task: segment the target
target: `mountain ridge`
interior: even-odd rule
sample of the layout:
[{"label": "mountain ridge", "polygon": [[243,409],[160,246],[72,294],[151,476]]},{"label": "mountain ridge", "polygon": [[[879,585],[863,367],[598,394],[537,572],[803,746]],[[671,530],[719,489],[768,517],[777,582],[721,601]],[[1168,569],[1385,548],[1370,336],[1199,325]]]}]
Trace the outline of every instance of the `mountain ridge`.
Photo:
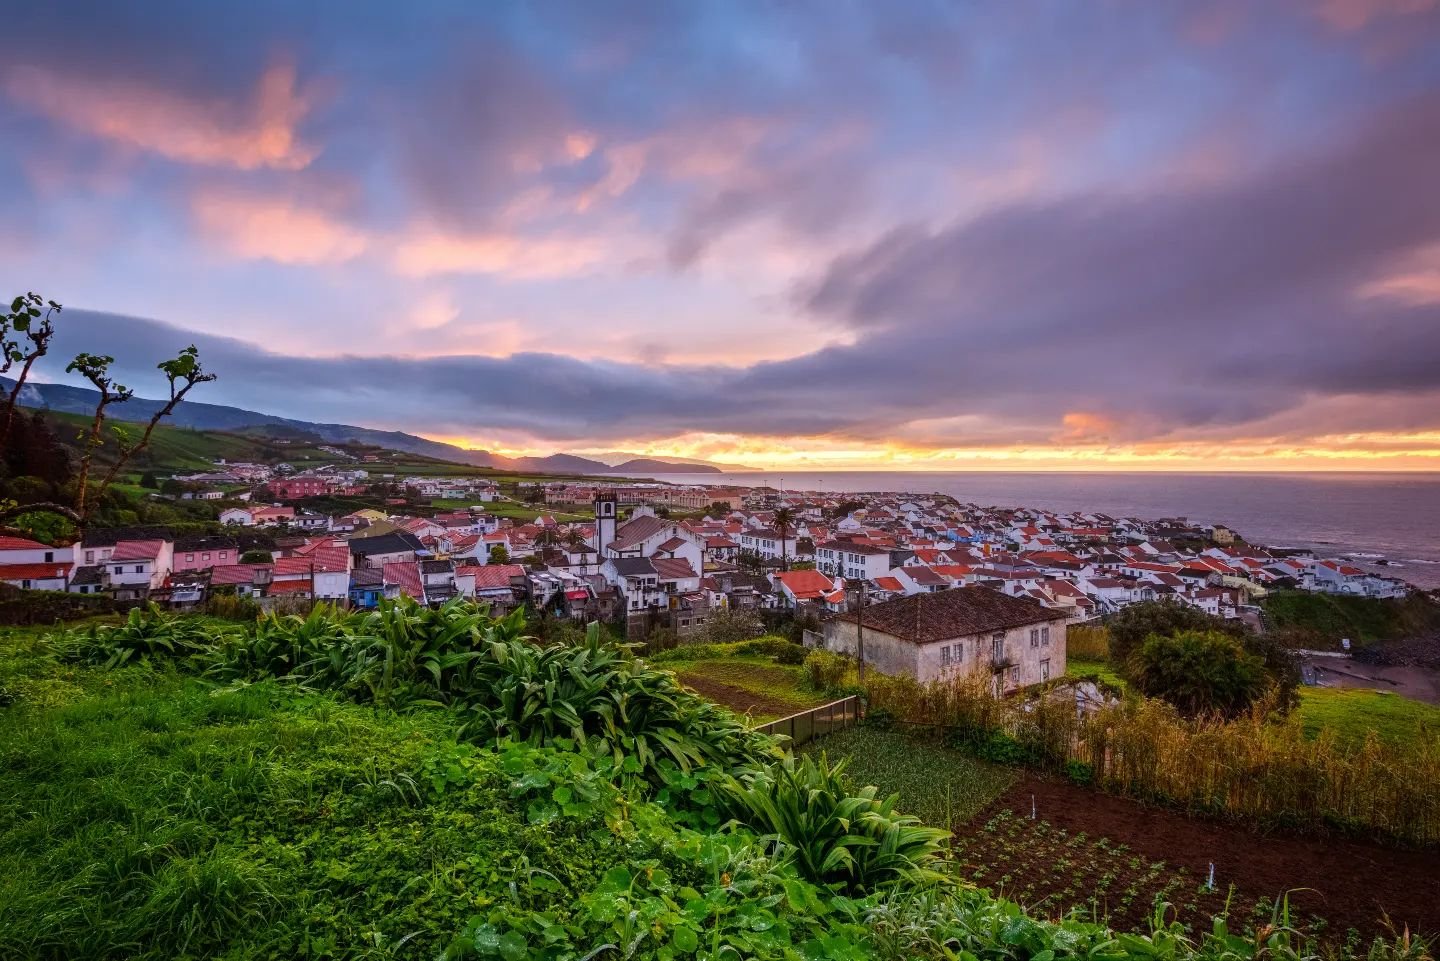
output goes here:
[{"label": "mountain ridge", "polygon": [[[327,443],[364,443],[480,467],[517,472],[580,474],[614,473],[616,466],[597,459],[561,452],[539,457],[510,457],[481,449],[469,449],[404,432],[344,424],[306,421],[231,406],[183,400],[166,423],[171,426],[252,434],[270,427],[278,437],[298,431],[308,433]],[[68,413],[90,414],[94,409],[98,393],[91,388],[28,381],[17,399],[22,406]],[[161,401],[138,397],[109,408],[109,415],[118,421],[145,421],[164,405]],[[719,473],[720,466],[627,455],[629,464],[641,462],[657,464],[656,472],[705,472],[704,465]],[[15,381],[0,376],[0,388],[8,393]]]}]

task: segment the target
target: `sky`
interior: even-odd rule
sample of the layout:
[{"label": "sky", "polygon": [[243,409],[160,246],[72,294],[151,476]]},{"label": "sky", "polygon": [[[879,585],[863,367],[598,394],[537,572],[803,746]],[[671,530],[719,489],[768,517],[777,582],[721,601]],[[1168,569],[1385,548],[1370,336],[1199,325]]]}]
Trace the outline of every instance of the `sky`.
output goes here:
[{"label": "sky", "polygon": [[623,450],[789,469],[1440,469],[1440,0],[1289,0],[963,3],[923,0],[409,3],[0,2],[8,37],[0,80],[0,294],[33,290],[66,304],[47,380],[65,380],[64,359],[80,350],[112,354],[124,382],[153,397],[156,362],[192,342],[218,378],[193,397],[298,418],[397,429],[510,455]]}]

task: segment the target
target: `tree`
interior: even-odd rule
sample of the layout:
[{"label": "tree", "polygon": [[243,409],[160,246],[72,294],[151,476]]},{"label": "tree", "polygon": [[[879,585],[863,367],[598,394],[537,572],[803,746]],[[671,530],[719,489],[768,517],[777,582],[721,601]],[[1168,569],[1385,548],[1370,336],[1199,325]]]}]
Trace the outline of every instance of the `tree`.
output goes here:
[{"label": "tree", "polygon": [[1131,654],[1126,664],[1125,676],[1144,695],[1165,700],[1189,717],[1213,714],[1234,717],[1246,711],[1264,691],[1268,682],[1263,659],[1247,650],[1235,636],[1217,631],[1186,630],[1171,635],[1151,634]]},{"label": "tree", "polygon": [[1185,603],[1168,601],[1149,601],[1128,605],[1105,622],[1110,634],[1109,655],[1112,663],[1122,669],[1133,652],[1152,634],[1168,636],[1183,631],[1215,631],[1239,637],[1246,633],[1243,623],[1226,621]]},{"label": "tree", "polygon": [[[96,453],[105,445],[103,434],[109,406],[130,400],[134,392],[116,381],[110,371],[114,357],[81,352],[65,368],[89,381],[100,394],[89,428],[80,435],[83,443],[72,507],[56,502],[26,503],[0,502],[0,521],[24,513],[42,511],[62,516],[75,525],[81,537],[97,506],[129,462],[148,447],[155,427],[177,407],[195,386],[217,379],[215,374],[204,371],[194,344],[156,366],[167,377],[169,398],[150,418],[138,440],[133,440],[125,426],[113,426],[116,456],[93,490],[89,481]],[[5,402],[4,417],[0,424],[0,449],[7,448],[20,392],[37,360],[46,354],[54,332],[53,319],[61,310],[61,305],[31,292],[14,299],[9,312],[0,316],[0,372],[10,371],[17,362],[21,367]]]},{"label": "tree", "polygon": [[1216,617],[1187,604],[1175,601],[1154,601],[1129,605],[1107,621],[1109,636],[1109,658],[1123,676],[1127,674],[1132,655],[1153,635],[1169,637],[1186,632],[1215,633],[1230,637],[1249,655],[1257,658],[1262,667],[1266,683],[1274,688],[1277,708],[1286,712],[1298,704],[1298,691],[1301,680],[1298,662],[1276,634],[1256,634],[1242,622]]},{"label": "tree", "polygon": [[558,532],[553,528],[547,526],[540,529],[535,536],[533,540],[534,544],[541,547],[551,547],[561,543],[561,538]]},{"label": "tree", "polygon": [[572,526],[564,536],[563,540],[566,546],[576,550],[588,547],[588,543],[579,529]]},{"label": "tree", "polygon": [[787,547],[787,537],[791,532],[797,516],[791,507],[780,507],[775,510],[773,517],[773,523],[781,539],[781,562],[783,570],[789,570]]},{"label": "tree", "polygon": [[508,549],[502,544],[495,544],[489,549],[488,560],[489,564],[507,564],[510,560]]},{"label": "tree", "polygon": [[156,474],[152,471],[145,471],[140,480],[140,486],[150,489],[159,489],[159,483]]},{"label": "tree", "polygon": [[0,375],[8,375],[16,364],[20,365],[11,389],[5,399],[4,419],[0,423],[0,449],[5,448],[9,438],[20,393],[36,361],[48,353],[49,343],[54,334],[53,317],[63,309],[56,301],[44,301],[37,293],[29,292],[13,299],[8,312],[0,315]]},{"label": "tree", "polygon": [[239,558],[240,563],[249,564],[266,564],[270,563],[274,560],[272,552],[260,549],[251,549],[245,551]]}]

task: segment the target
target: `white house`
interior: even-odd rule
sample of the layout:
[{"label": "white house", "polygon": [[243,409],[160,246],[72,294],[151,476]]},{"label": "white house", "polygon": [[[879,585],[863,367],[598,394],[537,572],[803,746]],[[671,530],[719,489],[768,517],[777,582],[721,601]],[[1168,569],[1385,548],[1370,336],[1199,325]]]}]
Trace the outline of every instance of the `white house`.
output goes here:
[{"label": "white house", "polygon": [[890,569],[890,550],[881,547],[842,540],[836,540],[817,545],[815,549],[815,561],[817,569],[831,575],[852,579],[874,580],[887,574]]},{"label": "white house", "polygon": [[173,568],[173,542],[162,539],[122,540],[115,545],[106,564],[107,576],[112,595],[118,600],[143,599],[149,596],[150,591],[161,586]]}]

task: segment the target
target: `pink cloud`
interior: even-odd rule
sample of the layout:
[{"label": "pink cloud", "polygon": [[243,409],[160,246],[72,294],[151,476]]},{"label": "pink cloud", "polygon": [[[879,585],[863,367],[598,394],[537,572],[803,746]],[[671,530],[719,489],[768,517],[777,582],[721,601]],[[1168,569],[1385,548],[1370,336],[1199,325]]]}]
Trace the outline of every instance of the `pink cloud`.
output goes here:
[{"label": "pink cloud", "polygon": [[1347,32],[1361,29],[1373,21],[1387,17],[1419,14],[1436,9],[1438,0],[1320,0],[1315,12],[1322,20],[1334,29]]},{"label": "pink cloud", "polygon": [[284,199],[257,197],[219,191],[203,191],[190,198],[191,215],[202,234],[232,254],[249,259],[266,259],[288,264],[316,265],[349,261],[364,252],[370,242],[366,234],[320,210],[296,205]]},{"label": "pink cloud", "polygon": [[129,80],[95,80],[50,67],[28,66],[0,69],[0,90],[11,100],[73,130],[134,149],[184,163],[249,170],[265,168],[296,170],[306,167],[320,151],[300,141],[297,128],[311,106],[306,97],[297,90],[294,66],[276,64],[265,70],[248,104],[192,99],[180,93]]},{"label": "pink cloud", "polygon": [[402,275],[414,277],[466,273],[494,274],[519,279],[539,279],[573,275],[594,269],[606,260],[606,246],[599,237],[569,236],[528,237],[519,234],[498,232],[458,233],[426,228],[401,237],[393,245],[391,259],[394,269]]}]

